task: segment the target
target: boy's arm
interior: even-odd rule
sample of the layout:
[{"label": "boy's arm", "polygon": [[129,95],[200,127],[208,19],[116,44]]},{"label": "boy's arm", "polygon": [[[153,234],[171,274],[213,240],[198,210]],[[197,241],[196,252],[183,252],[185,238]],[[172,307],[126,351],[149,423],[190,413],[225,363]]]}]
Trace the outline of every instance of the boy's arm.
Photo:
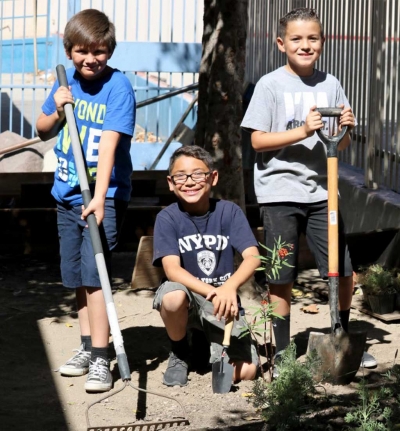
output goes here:
[{"label": "boy's arm", "polygon": [[260,267],[260,261],[257,257],[259,254],[258,248],[254,246],[246,248],[242,253],[243,260],[238,268],[230,278],[221,286],[217,288],[213,288],[211,292],[207,295],[206,300],[212,300],[214,307],[214,315],[216,315],[218,320],[223,316],[226,318],[230,315],[237,317],[238,313],[237,294],[239,289],[255,272],[256,268]]},{"label": "boy's arm", "polygon": [[315,111],[316,106],[312,106],[306,118],[304,125],[282,132],[273,132],[253,131],[251,135],[251,140],[252,146],[256,152],[260,152],[277,150],[301,141],[313,135],[315,131],[323,127],[322,117],[319,112]]},{"label": "boy's arm", "polygon": [[214,289],[212,286],[198,279],[188,272],[186,269],[182,268],[180,261],[180,257],[175,255],[167,255],[162,258],[162,265],[165,273],[169,281],[178,282],[186,286],[189,290],[205,297]]},{"label": "boy's arm", "polygon": [[88,206],[82,213],[82,219],[86,219],[89,214],[94,213],[96,217],[97,223],[99,226],[104,218],[104,205],[107,191],[109,186],[112,170],[114,166],[116,149],[121,138],[121,134],[114,131],[107,130],[102,132],[100,139],[98,151],[98,160],[95,189],[93,198]]},{"label": "boy's arm", "polygon": [[59,87],[54,94],[54,100],[56,107],[55,112],[50,115],[48,115],[41,113],[37,121],[36,126],[37,131],[39,136],[42,141],[46,141],[53,138],[58,134],[62,127],[65,121],[65,116],[64,105],[68,103],[74,104],[74,102],[72,94],[69,88],[63,87]]}]

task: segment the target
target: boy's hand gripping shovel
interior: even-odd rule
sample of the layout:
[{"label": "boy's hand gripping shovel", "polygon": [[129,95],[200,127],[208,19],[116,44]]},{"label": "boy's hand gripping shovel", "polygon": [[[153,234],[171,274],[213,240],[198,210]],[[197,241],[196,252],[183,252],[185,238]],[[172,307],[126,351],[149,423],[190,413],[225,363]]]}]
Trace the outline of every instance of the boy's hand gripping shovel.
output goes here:
[{"label": "boy's hand gripping shovel", "polygon": [[[360,366],[366,342],[366,332],[347,333],[343,330],[340,320],[338,305],[339,275],[339,260],[338,225],[339,221],[338,212],[338,160],[337,156],[338,146],[347,131],[347,127],[343,127],[340,133],[335,136],[326,136],[320,129],[316,132],[327,147],[328,208],[328,270],[329,302],[332,332],[328,335],[311,331],[309,339],[307,353],[315,351],[318,361],[314,374],[315,379],[328,381],[334,384],[348,384],[352,381]],[[340,117],[342,109],[338,108],[317,108],[323,117]]]},{"label": "boy's hand gripping shovel", "polygon": [[224,336],[222,344],[223,348],[220,360],[212,364],[212,385],[213,393],[228,393],[232,385],[234,367],[226,361],[226,352],[230,344],[230,339],[233,326],[233,317],[230,317],[225,320]]},{"label": "boy's hand gripping shovel", "polygon": [[[137,431],[144,430],[148,430],[152,427],[159,429],[183,425],[189,425],[189,421],[186,418],[186,413],[181,403],[173,398],[134,386],[130,383],[131,377],[127,356],[125,352],[123,338],[119,326],[117,314],[113,298],[102,246],[98,227],[95,215],[90,213],[87,219],[92,244],[106,306],[107,314],[114,345],[117,357],[118,366],[121,378],[124,383],[123,387],[90,404],[86,411],[87,431],[98,431],[111,429],[118,431],[126,430],[132,427]],[[91,427],[89,419],[89,409],[94,405],[120,392],[128,386],[138,391],[148,393],[170,399],[178,404],[183,412],[183,416],[172,420],[166,421],[136,423],[135,421],[127,426],[99,426]],[[74,115],[73,106],[68,103],[64,107],[67,122],[79,181],[85,209],[88,206],[92,198],[88,183],[86,168],[82,152],[82,149]],[[68,87],[68,83],[64,66],[60,64],[56,68],[57,76],[60,86]]]}]

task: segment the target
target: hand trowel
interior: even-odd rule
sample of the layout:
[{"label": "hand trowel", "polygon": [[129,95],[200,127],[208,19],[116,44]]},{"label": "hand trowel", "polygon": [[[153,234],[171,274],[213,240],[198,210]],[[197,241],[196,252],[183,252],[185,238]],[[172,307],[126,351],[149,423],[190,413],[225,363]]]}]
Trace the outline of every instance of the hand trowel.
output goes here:
[{"label": "hand trowel", "polygon": [[222,344],[223,347],[220,360],[212,364],[212,385],[213,393],[228,393],[231,387],[233,378],[234,368],[232,364],[228,363],[227,358],[227,350],[230,344],[230,339],[233,326],[233,317],[230,317],[225,320],[224,336]]}]

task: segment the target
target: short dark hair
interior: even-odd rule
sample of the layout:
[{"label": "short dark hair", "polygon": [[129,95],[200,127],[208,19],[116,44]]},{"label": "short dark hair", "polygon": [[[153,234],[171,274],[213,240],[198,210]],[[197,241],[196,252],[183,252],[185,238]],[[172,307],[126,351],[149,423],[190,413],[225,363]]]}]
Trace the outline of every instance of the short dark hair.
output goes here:
[{"label": "short dark hair", "polygon": [[321,37],[324,36],[322,24],[317,13],[315,9],[309,8],[298,8],[294,9],[288,13],[279,20],[279,37],[284,38],[286,33],[287,26],[289,22],[299,20],[310,21],[314,21],[318,23],[320,27]]},{"label": "short dark hair", "polygon": [[115,26],[108,18],[106,14],[96,9],[85,9],[74,15],[68,22],[65,28],[63,40],[64,47],[67,53],[70,53],[74,45],[85,47],[88,47],[93,44],[107,46],[110,54],[114,52],[116,45]]},{"label": "short dark hair", "polygon": [[187,146],[183,146],[174,151],[170,158],[169,167],[169,173],[171,174],[175,161],[181,156],[192,157],[202,161],[207,167],[211,172],[213,169],[213,160],[209,152],[202,148],[196,145],[191,145]]}]

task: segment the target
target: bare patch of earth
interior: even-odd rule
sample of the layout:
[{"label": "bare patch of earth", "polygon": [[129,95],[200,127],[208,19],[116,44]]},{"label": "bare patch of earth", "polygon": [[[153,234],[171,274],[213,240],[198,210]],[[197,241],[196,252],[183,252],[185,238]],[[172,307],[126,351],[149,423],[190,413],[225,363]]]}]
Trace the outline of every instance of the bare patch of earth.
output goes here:
[{"label": "bare patch of earth", "polygon": [[[0,429],[6,431],[82,431],[88,429],[85,415],[89,404],[101,398],[103,394],[87,394],[83,389],[86,376],[71,378],[63,377],[55,370],[70,357],[79,344],[79,329],[73,293],[61,287],[58,256],[36,256],[0,255],[0,338],[1,354]],[[117,394],[109,397],[89,410],[89,419],[93,428],[125,424],[141,420],[162,421],[185,415],[191,424],[181,430],[261,430],[264,426],[246,394],[252,391],[252,382],[242,382],[234,386],[229,394],[220,395],[212,393],[210,369],[191,370],[189,386],[169,388],[162,384],[162,376],[167,364],[169,348],[165,330],[159,314],[152,310],[153,290],[132,291],[129,287],[134,263],[134,253],[115,253],[113,286],[115,303],[131,372],[133,385],[175,399],[169,399],[127,387]],[[400,322],[386,323],[352,309],[351,316],[351,329],[368,331],[367,349],[379,360],[379,366],[373,370],[360,370],[354,382],[347,386],[325,386],[329,394],[342,399],[341,404],[353,398],[359,379],[364,375],[372,382],[380,382],[385,371],[391,367],[400,338]],[[326,300],[326,285],[318,279],[314,271],[304,271],[300,276],[292,307],[292,335],[296,341],[300,359],[305,353],[309,331],[329,331],[330,325],[329,309]],[[260,297],[250,288],[245,288],[241,296],[250,320],[251,311],[248,306],[257,306]],[[115,358],[111,366],[116,389],[123,388]],[[311,303],[318,304],[318,314],[306,314],[300,308]],[[326,413],[334,423],[335,415],[339,417],[339,411],[328,407]],[[185,408],[183,414],[176,400]]]}]

